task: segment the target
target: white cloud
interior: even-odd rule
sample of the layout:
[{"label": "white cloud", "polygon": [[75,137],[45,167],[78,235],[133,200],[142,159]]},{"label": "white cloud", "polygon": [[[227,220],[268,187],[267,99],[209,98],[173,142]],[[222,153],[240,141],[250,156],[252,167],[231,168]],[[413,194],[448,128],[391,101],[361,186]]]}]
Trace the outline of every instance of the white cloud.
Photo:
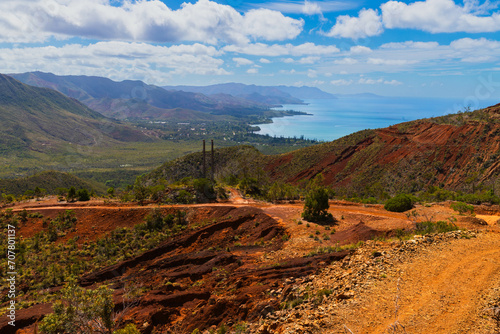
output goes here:
[{"label": "white cloud", "polygon": [[359,79],[357,83],[359,84],[370,85],[380,84],[391,85],[401,85],[402,83],[396,80],[387,81],[382,78],[377,79],[363,78],[363,77]]},{"label": "white cloud", "polygon": [[475,57],[465,57],[461,59],[462,62],[475,63],[484,63],[492,61],[494,58],[490,56],[481,56],[477,57],[473,56]]},{"label": "white cloud", "polygon": [[189,45],[179,45],[170,47],[158,46],[142,43],[114,42],[100,42],[86,46],[74,44],[70,44],[60,47],[53,46],[5,49],[0,49],[0,73],[18,73],[36,70],[54,73],[60,75],[90,75],[103,76],[118,80],[133,79],[144,80],[149,83],[161,84],[166,82],[171,77],[193,74],[200,75],[229,75],[230,73],[222,68],[224,61],[215,57],[220,53],[213,47],[199,44]]},{"label": "white cloud", "polygon": [[308,82],[298,81],[293,83],[292,86],[297,87],[310,86],[308,87],[314,86],[312,87],[322,85],[326,82],[319,80],[315,80],[313,81]]},{"label": "white cloud", "polygon": [[271,61],[265,58],[261,58],[259,61],[260,63],[265,64],[270,64],[271,62]]},{"label": "white cloud", "polygon": [[[302,19],[298,20],[287,17],[280,12],[267,9],[257,9],[249,11],[245,14],[242,27],[247,34],[255,38],[261,38],[265,40],[281,40],[292,39],[298,36],[302,31],[304,23]],[[237,26],[232,27],[237,29]]]},{"label": "white cloud", "polygon": [[317,76],[317,71],[310,69],[309,68],[307,75],[310,78],[316,78]]},{"label": "white cloud", "polygon": [[298,56],[329,55],[338,53],[340,51],[336,46],[330,45],[318,45],[309,42],[304,44],[294,45],[290,43],[284,44],[275,44],[271,45],[262,43],[257,43],[242,45],[231,45],[225,46],[222,50],[226,52],[231,52],[250,55],[265,56]]},{"label": "white cloud", "polygon": [[491,6],[479,6],[477,1],[465,1],[465,6],[460,6],[451,0],[426,0],[408,4],[398,1],[390,1],[381,5],[383,22],[385,27],[391,29],[395,28],[412,29],[416,29],[434,33],[468,32],[468,33],[493,32],[500,30],[500,13],[495,13],[490,16],[478,16],[478,14],[483,14],[488,10],[492,8]]},{"label": "white cloud", "polygon": [[286,58],[282,59],[282,62],[288,64],[294,63],[295,61],[294,59],[290,58]]},{"label": "white cloud", "polygon": [[337,79],[339,80],[334,80],[330,82],[332,85],[339,86],[348,86],[352,84],[353,84],[353,80]]},{"label": "white cloud", "polygon": [[302,14],[303,13],[307,15],[322,15],[322,11],[320,6],[318,3],[307,1],[309,0],[305,0],[304,3],[302,10]]},{"label": "white cloud", "polygon": [[379,35],[383,32],[383,28],[381,18],[375,10],[371,9],[362,9],[359,13],[359,17],[353,17],[346,15],[338,16],[335,24],[330,31],[325,34],[331,37],[356,39]]},{"label": "white cloud", "polygon": [[258,69],[256,68],[250,68],[252,69],[248,69],[246,72],[249,74],[256,74],[258,73]]},{"label": "white cloud", "polygon": [[384,81],[384,84],[397,86],[398,85],[402,85],[403,83],[399,81],[392,79],[394,80],[388,81]]},{"label": "white cloud", "polygon": [[500,49],[500,41],[495,41],[489,40],[485,38],[476,39],[466,38],[461,38],[463,39],[456,40],[450,43],[451,48],[458,50],[481,50]]},{"label": "white cloud", "polygon": [[312,56],[308,56],[310,57],[305,57],[298,60],[298,63],[303,64],[314,64],[318,62],[321,58],[320,57]]},{"label": "white cloud", "polygon": [[344,58],[343,59],[339,59],[332,61],[336,64],[341,65],[353,65],[358,63],[358,60],[351,58]]},{"label": "white cloud", "polygon": [[253,4],[253,6],[257,6],[275,10],[285,13],[302,14],[311,15],[330,12],[334,12],[348,10],[353,9],[359,7],[358,1],[348,1],[344,0],[344,1],[297,1],[289,1],[269,2],[265,2]]},{"label": "white cloud", "polygon": [[284,16],[281,12],[264,9],[257,9],[241,14],[231,7],[208,0],[199,0],[195,3],[183,3],[180,9],[173,10],[159,0],[124,1],[121,6],[113,6],[106,0],[69,1],[65,0],[18,0],[0,2],[0,42],[38,42],[46,40],[52,36],[59,38],[81,37],[95,39],[109,39],[131,41],[175,42],[180,41],[201,41],[214,44],[220,41],[235,43],[248,43],[250,39],[279,40],[293,39],[301,33],[304,21]]},{"label": "white cloud", "polygon": [[358,45],[350,48],[350,53],[353,54],[357,55],[368,54],[373,52],[373,50],[368,47]]},{"label": "white cloud", "polygon": [[411,64],[418,62],[414,60],[396,59],[389,59],[373,58],[369,58],[367,61],[368,64],[377,65],[382,65],[399,66]]},{"label": "white cloud", "polygon": [[249,59],[236,57],[232,59],[232,60],[237,63],[237,66],[245,66],[252,65],[255,63]]},{"label": "white cloud", "polygon": [[384,44],[379,48],[386,49],[433,49],[438,47],[440,43],[434,42],[423,42],[407,41],[405,42],[397,43],[393,42]]}]

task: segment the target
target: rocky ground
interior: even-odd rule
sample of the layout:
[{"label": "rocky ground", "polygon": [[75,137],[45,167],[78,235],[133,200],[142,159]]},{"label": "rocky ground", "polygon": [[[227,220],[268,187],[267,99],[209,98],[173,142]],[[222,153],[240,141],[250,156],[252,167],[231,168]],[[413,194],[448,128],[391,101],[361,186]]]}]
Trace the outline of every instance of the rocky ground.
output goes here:
[{"label": "rocky ground", "polygon": [[[129,310],[128,320],[134,322],[143,333],[191,333],[198,328],[202,333],[223,332],[224,328],[230,333],[495,333],[495,323],[491,316],[500,301],[500,207],[476,207],[476,216],[460,216],[450,209],[448,203],[419,206],[407,214],[386,212],[380,205],[363,205],[339,201],[331,203],[330,211],[336,219],[336,224],[320,225],[301,221],[302,202],[275,205],[255,202],[236,196],[231,202],[212,205],[170,206],[161,208],[166,212],[180,208],[187,212],[187,220],[201,227],[189,231],[139,256],[81,277],[81,286],[92,287],[105,282],[115,289],[115,302],[119,305],[124,292],[125,282],[139,282],[144,293]],[[92,240],[118,227],[129,227],[142,221],[152,208],[114,203],[92,202],[82,205],[66,205],[50,202],[26,203],[13,209],[38,211],[49,217],[67,209],[73,209],[78,219],[76,229],[66,236],[81,235],[81,240]],[[417,222],[426,220],[455,222],[463,230],[434,235],[405,237],[403,232],[412,230]],[[36,321],[52,310],[50,304],[40,304],[18,312],[19,326],[10,333],[35,333]],[[22,226],[19,232],[27,238],[43,227],[36,219]],[[0,319],[0,333],[7,333],[4,319]]]}]

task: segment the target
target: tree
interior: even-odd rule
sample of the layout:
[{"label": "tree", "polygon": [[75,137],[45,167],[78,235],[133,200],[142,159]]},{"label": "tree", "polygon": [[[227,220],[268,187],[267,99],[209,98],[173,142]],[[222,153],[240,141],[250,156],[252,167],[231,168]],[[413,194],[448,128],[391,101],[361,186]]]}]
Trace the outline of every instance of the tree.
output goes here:
[{"label": "tree", "polygon": [[306,220],[314,222],[332,220],[333,216],[329,213],[328,214],[329,205],[328,201],[329,197],[329,193],[328,189],[323,186],[324,178],[322,174],[318,174],[312,181],[310,181],[307,187],[307,193],[305,199],[304,212],[303,210],[302,217]]},{"label": "tree", "polygon": [[90,195],[87,189],[83,188],[77,191],[77,196],[79,201],[89,201],[90,199]]},{"label": "tree", "polygon": [[38,186],[36,187],[35,188],[34,193],[36,200],[38,200],[46,194],[46,190],[42,188],[39,188]]},{"label": "tree", "polygon": [[384,207],[387,211],[396,212],[403,212],[409,210],[413,208],[413,202],[410,196],[409,196],[405,194],[400,194],[390,199],[385,203]]},{"label": "tree", "polygon": [[72,188],[69,188],[66,199],[68,203],[69,202],[74,202],[77,196],[75,187],[70,187]]}]

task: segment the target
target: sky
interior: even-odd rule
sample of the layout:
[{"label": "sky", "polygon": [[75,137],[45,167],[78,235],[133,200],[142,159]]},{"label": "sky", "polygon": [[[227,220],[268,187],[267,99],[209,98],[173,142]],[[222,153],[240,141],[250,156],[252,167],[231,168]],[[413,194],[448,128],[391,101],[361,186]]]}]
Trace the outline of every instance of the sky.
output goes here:
[{"label": "sky", "polygon": [[0,73],[20,73],[34,71],[50,72],[59,75],[90,75],[107,77],[117,81],[133,79],[156,85],[206,85],[229,82],[263,85],[313,86],[335,94],[373,93],[388,96],[443,97],[463,98],[465,104],[475,105],[480,100],[500,98],[500,1],[463,0],[387,1],[353,0],[315,1],[276,0],[267,2],[232,0],[199,0],[195,1],[159,0],[1,0],[0,5]]}]

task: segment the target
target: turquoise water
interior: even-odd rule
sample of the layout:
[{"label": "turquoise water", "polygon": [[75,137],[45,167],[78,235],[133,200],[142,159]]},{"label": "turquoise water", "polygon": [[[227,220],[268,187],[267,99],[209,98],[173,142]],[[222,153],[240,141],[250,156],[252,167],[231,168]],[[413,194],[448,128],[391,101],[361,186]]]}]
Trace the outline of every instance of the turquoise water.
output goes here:
[{"label": "turquoise water", "polygon": [[[275,118],[271,124],[257,124],[261,129],[257,134],[267,134],[272,136],[297,137],[304,136],[305,138],[330,141],[361,130],[380,128],[407,121],[450,114],[464,109],[464,101],[457,99],[412,98],[362,97],[339,97],[338,99],[316,100],[304,100],[308,105],[285,105],[278,109],[302,111],[313,115],[305,115]],[[473,105],[473,109],[483,108],[500,102],[483,100],[478,107]]]}]

